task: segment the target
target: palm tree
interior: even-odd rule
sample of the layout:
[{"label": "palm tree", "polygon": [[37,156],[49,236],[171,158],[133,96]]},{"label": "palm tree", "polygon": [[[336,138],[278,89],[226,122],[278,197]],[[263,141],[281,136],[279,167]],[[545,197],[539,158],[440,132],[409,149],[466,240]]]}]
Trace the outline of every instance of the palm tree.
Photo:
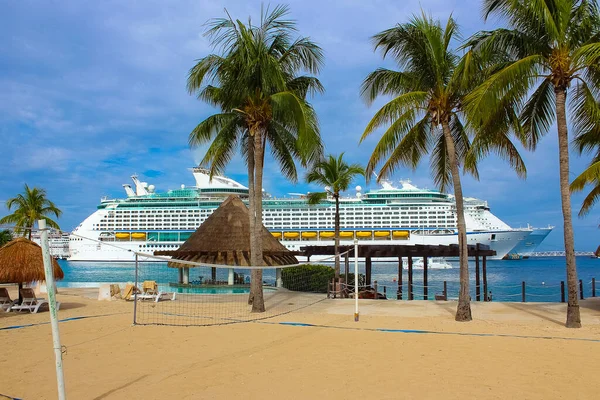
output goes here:
[{"label": "palm tree", "polygon": [[1,231],[0,232],[0,247],[1,247],[5,244],[11,241],[13,238],[11,231],[7,230],[3,230]]},{"label": "palm tree", "polygon": [[546,134],[553,122],[557,123],[561,201],[564,223],[564,236],[568,290],[567,327],[581,327],[580,315],[577,297],[577,278],[569,185],[569,141],[567,125],[567,94],[574,83],[573,98],[570,102],[572,123],[576,135],[583,135],[597,128],[600,121],[598,105],[600,82],[600,15],[597,2],[585,0],[484,0],[484,16],[496,15],[506,20],[509,28],[477,33],[470,41],[471,48],[482,55],[505,54],[505,59],[498,71],[487,79],[467,98],[469,112],[479,115],[484,120],[493,120],[493,115],[502,105],[509,104],[521,109],[520,116],[523,131],[534,148],[540,137]]},{"label": "palm tree", "polygon": [[[213,46],[222,48],[222,54],[211,54],[199,60],[189,73],[187,85],[189,93],[197,93],[198,97],[221,111],[205,119],[190,133],[189,142],[192,147],[211,142],[201,164],[210,166],[211,174],[222,172],[239,147],[248,166],[249,190],[250,228],[254,233],[250,238],[252,264],[256,266],[263,264],[262,242],[254,238],[261,238],[262,220],[262,183],[265,152],[269,149],[285,177],[293,181],[298,179],[294,160],[299,160],[304,167],[321,158],[322,147],[316,115],[312,107],[306,100],[307,95],[324,91],[318,79],[311,76],[299,75],[303,72],[318,73],[323,61],[322,49],[306,37],[293,38],[296,28],[295,22],[287,19],[288,6],[276,6],[273,11],[261,10],[261,21],[257,26],[250,20],[246,23],[228,18],[211,20],[207,33]],[[262,288],[262,271],[253,269],[249,301],[254,312],[265,311]]]},{"label": "palm tree", "polygon": [[344,152],[337,157],[330,155],[326,159],[315,164],[306,177],[307,183],[316,183],[325,187],[326,192],[320,192],[310,193],[308,197],[309,204],[316,204],[327,199],[331,195],[335,201],[335,231],[334,235],[335,245],[335,282],[339,282],[340,272],[339,241],[340,222],[339,207],[340,193],[347,190],[357,175],[364,175],[364,169],[358,164],[347,164],[343,158]]},{"label": "palm tree", "polygon": [[52,214],[58,218],[63,212],[56,207],[54,203],[47,198],[45,189],[35,188],[31,188],[25,183],[23,194],[19,194],[15,197],[11,198],[6,201],[6,206],[9,211],[15,208],[14,212],[0,219],[0,224],[14,224],[17,231],[22,232],[23,236],[27,236],[31,240],[32,229],[37,221],[41,219],[45,219],[49,227],[59,229],[59,225],[47,216]]},{"label": "palm tree", "polygon": [[[435,184],[444,192],[451,184],[454,188],[460,257],[460,283],[459,300],[456,315],[456,321],[468,321],[472,319],[470,305],[467,243],[460,169],[478,178],[476,165],[477,157],[467,158],[471,149],[472,122],[464,112],[463,107],[464,96],[485,76],[485,66],[470,51],[461,57],[450,47],[459,36],[457,23],[450,17],[443,28],[439,22],[423,15],[373,36],[375,49],[382,49],[384,58],[391,55],[404,71],[397,71],[381,68],[370,74],[362,84],[362,94],[369,103],[381,95],[394,97],[378,111],[365,129],[361,142],[381,126],[388,126],[375,148],[366,168],[367,176],[385,159],[378,174],[378,180],[391,175],[400,164],[416,168],[423,156],[431,153],[430,164]],[[486,140],[478,140],[478,151],[483,154],[493,149],[501,156],[507,159],[520,175],[525,175],[525,168],[521,158],[508,136],[511,118],[500,119],[495,126],[478,124],[488,134]]]}]

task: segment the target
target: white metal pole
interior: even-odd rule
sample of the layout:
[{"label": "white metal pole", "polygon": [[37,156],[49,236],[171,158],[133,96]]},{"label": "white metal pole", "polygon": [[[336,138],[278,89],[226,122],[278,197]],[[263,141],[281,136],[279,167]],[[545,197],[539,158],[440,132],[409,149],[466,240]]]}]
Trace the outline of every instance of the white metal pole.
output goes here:
[{"label": "white metal pole", "polygon": [[48,232],[46,226],[46,221],[42,219],[38,221],[38,225],[41,232],[41,243],[47,290],[50,316],[54,350],[55,356],[58,393],[59,400],[66,400],[62,360],[62,349],[60,339],[56,306],[54,274],[49,247],[48,236]]},{"label": "white metal pole", "polygon": [[354,316],[355,322],[359,322],[359,310],[358,306],[359,288],[358,262],[358,241],[356,238],[354,241],[354,273],[355,277],[354,281],[355,285],[355,311]]}]

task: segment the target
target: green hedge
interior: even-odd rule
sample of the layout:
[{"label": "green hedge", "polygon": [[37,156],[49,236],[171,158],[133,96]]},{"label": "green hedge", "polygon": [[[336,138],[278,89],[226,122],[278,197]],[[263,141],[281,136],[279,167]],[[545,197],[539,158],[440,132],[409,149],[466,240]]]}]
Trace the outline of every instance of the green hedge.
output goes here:
[{"label": "green hedge", "polygon": [[304,265],[306,266],[301,266],[282,269],[282,275],[283,287],[289,290],[296,291],[322,293],[326,293],[328,283],[334,278],[335,274],[334,268],[326,265]]},{"label": "green hedge", "polygon": [[[289,290],[296,291],[319,293],[327,293],[327,289],[328,283],[332,281],[335,275],[335,271],[332,266],[322,265],[306,265],[295,267],[282,269],[282,275],[283,287]],[[359,274],[359,286],[365,285],[365,274]],[[354,286],[354,273],[349,273],[349,284]],[[345,275],[342,270],[340,277],[343,279]]]}]

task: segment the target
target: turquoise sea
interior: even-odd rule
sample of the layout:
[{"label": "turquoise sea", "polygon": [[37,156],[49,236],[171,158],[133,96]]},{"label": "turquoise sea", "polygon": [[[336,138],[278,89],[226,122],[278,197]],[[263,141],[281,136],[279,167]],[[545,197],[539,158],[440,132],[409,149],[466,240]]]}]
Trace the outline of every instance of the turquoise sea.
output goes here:
[{"label": "turquoise sea", "polygon": [[[493,301],[521,301],[522,281],[526,283],[526,301],[553,302],[560,301],[560,282],[566,280],[565,257],[541,257],[522,260],[491,260],[487,262],[488,291],[492,292]],[[135,263],[70,262],[59,260],[66,277],[58,283],[58,287],[96,287],[101,283],[120,283],[133,282],[135,278]],[[441,270],[430,269],[428,275],[429,299],[433,299],[435,293],[442,293],[443,281],[447,282],[449,299],[457,297],[459,284],[459,275],[458,262],[452,260],[453,269]],[[398,263],[373,262],[373,280],[378,280],[379,292],[383,292],[385,286],[387,298],[396,298]],[[597,291],[600,297],[600,259],[593,259],[589,257],[577,257],[578,276],[583,283],[585,297],[591,296],[591,279],[596,278],[598,282]],[[140,263],[138,281],[149,279],[156,280],[162,283],[177,281],[177,270],[168,268],[166,263]],[[414,285],[413,292],[416,299],[423,299],[423,270],[414,270]],[[211,275],[210,268],[193,268],[190,273],[190,280],[208,279]],[[475,262],[470,262],[471,292],[475,301]],[[265,270],[264,279],[267,283],[273,283],[275,279],[274,270]],[[407,271],[403,269],[403,299],[407,299]],[[217,279],[227,281],[227,269],[218,269]],[[249,275],[248,270],[236,269],[236,272]],[[359,272],[364,273],[364,264],[359,263]]]}]

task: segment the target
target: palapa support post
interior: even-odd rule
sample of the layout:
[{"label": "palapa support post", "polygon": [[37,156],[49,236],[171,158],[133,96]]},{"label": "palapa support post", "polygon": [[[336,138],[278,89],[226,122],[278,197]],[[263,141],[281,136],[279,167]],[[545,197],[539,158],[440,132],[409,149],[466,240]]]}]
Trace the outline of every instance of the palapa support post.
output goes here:
[{"label": "palapa support post", "polygon": [[216,267],[212,267],[211,270],[211,279],[213,284],[216,284]]},{"label": "palapa support post", "polygon": [[374,299],[377,299],[378,297],[378,283],[376,279],[374,282],[373,288],[374,286]]},{"label": "palapa support post", "polygon": [[487,276],[487,266],[486,264],[487,258],[486,256],[482,256],[482,271],[483,281],[484,297],[484,301],[489,301],[488,291]]},{"label": "palapa support post", "polygon": [[561,289],[561,303],[565,303],[565,285],[564,281],[561,281],[561,285],[560,283]]},{"label": "palapa support post", "polygon": [[183,284],[188,285],[189,283],[189,267],[184,267],[183,270]]},{"label": "palapa support post", "polygon": [[228,271],[228,284],[229,286],[234,285],[234,268],[229,268]]},{"label": "palapa support post", "polygon": [[428,257],[426,256],[424,257],[423,258],[423,286],[424,284],[423,293],[423,298],[424,300],[428,300]]},{"label": "palapa support post", "polygon": [[580,278],[579,283],[580,299],[583,300],[584,300],[584,296],[583,283],[581,279]]},{"label": "palapa support post", "polygon": [[383,294],[386,299],[387,299],[387,297],[386,286],[383,286]]},{"label": "palapa support post", "polygon": [[[181,284],[183,283],[183,268],[178,268],[178,283]],[[137,259],[137,254],[136,257]]]},{"label": "palapa support post", "polygon": [[408,256],[408,300],[413,300],[414,296],[413,295],[413,263],[412,256]]},{"label": "palapa support post", "polygon": [[403,262],[402,257],[399,257],[398,266],[398,281],[397,298],[398,300],[402,300],[402,291],[403,281],[402,283],[403,277]]},{"label": "palapa support post", "polygon": [[277,268],[276,271],[276,287],[279,288],[283,287],[282,276],[282,270],[281,268]]},{"label": "palapa support post", "polygon": [[522,281],[522,302],[526,302],[526,294],[525,281]]},{"label": "palapa support post", "polygon": [[592,278],[591,282],[592,290],[592,297],[596,297],[596,285],[595,278]]},{"label": "palapa support post", "polygon": [[365,285],[366,283],[366,286],[370,287],[372,282],[371,280],[372,274],[371,276],[372,270],[372,260],[370,256],[367,256],[365,259],[366,280]]},{"label": "palapa support post", "polygon": [[[51,327],[53,340],[53,345],[55,357],[55,363],[57,382],[58,396],[59,400],[63,400],[66,398],[62,360],[62,352],[57,315],[56,302],[56,297],[54,278],[54,269],[51,258],[48,239],[48,232],[46,226],[46,220],[42,219],[38,221],[38,225],[41,232],[41,244],[46,283],[50,316]],[[136,259],[137,261],[137,252]]]},{"label": "palapa support post", "polygon": [[480,280],[480,275],[479,254],[479,243],[476,244],[475,263],[475,272],[476,288],[475,286],[476,292],[476,301],[481,301]]}]

